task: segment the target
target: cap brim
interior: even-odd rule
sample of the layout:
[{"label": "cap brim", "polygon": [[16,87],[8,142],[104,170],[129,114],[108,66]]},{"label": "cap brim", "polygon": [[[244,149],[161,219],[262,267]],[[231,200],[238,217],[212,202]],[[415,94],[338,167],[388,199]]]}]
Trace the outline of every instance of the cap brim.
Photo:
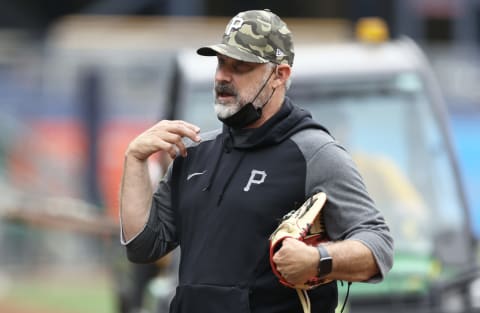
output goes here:
[{"label": "cap brim", "polygon": [[197,51],[198,54],[204,56],[215,56],[218,54],[224,55],[231,58],[242,61],[256,63],[268,63],[268,60],[241,49],[241,48],[228,45],[224,44],[218,44],[199,48]]}]

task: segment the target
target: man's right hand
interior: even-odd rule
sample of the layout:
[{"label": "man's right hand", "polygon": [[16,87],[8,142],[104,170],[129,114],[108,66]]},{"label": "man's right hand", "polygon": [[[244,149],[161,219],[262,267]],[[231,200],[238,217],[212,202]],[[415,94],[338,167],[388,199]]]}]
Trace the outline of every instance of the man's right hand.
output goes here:
[{"label": "man's right hand", "polygon": [[182,140],[184,136],[195,142],[199,142],[201,140],[198,135],[200,128],[187,122],[179,120],[162,120],[147,130],[142,133],[131,142],[128,147],[126,152],[126,156],[132,156],[141,161],[145,160],[154,153],[160,151],[166,151],[173,159],[179,155],[186,156],[187,152],[185,145]]}]

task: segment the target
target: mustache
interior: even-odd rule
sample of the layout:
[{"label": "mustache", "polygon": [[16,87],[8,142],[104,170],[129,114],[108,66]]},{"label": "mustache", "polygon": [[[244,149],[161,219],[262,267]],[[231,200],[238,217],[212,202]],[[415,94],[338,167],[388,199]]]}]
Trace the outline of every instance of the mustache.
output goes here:
[{"label": "mustache", "polygon": [[216,83],[214,88],[217,95],[220,94],[228,94],[233,96],[237,96],[237,92],[235,88],[232,84],[226,83]]}]

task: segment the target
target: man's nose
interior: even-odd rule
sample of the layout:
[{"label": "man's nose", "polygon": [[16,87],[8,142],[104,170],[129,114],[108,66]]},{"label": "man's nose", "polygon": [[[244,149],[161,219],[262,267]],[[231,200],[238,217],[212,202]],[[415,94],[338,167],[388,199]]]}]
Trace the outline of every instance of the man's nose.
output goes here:
[{"label": "man's nose", "polygon": [[222,81],[226,82],[230,82],[232,78],[232,76],[230,72],[224,67],[219,67],[221,66],[217,67],[215,74],[215,80],[218,82]]}]

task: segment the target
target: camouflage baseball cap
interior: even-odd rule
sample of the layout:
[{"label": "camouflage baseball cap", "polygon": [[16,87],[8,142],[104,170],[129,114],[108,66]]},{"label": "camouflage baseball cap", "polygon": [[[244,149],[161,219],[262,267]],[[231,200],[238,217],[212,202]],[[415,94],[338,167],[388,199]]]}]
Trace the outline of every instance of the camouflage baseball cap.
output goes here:
[{"label": "camouflage baseball cap", "polygon": [[220,54],[242,61],[257,63],[265,63],[272,62],[278,64],[293,64],[294,54],[293,42],[291,33],[287,26],[277,15],[267,9],[265,10],[254,10],[242,12],[231,19],[226,28],[222,39],[222,43],[197,49],[198,54],[206,56],[213,56]]}]

